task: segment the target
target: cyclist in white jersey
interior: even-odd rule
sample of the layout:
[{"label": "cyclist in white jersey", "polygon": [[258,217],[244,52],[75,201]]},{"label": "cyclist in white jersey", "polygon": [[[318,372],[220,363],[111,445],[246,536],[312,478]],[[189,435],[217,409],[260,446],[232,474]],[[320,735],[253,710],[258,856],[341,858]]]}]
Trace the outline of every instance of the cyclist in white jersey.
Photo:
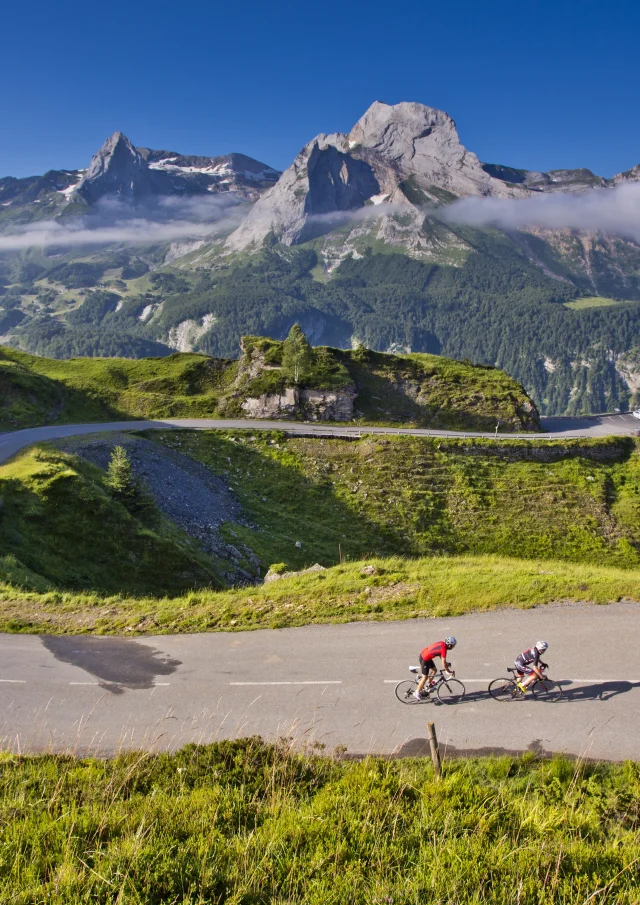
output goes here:
[{"label": "cyclist in white jersey", "polygon": [[516,680],[521,690],[526,693],[526,689],[535,681],[542,678],[542,672],[540,666],[546,666],[540,659],[541,653],[545,651],[548,647],[547,641],[538,641],[534,646],[521,653],[515,660],[515,667],[518,672],[518,676]]}]

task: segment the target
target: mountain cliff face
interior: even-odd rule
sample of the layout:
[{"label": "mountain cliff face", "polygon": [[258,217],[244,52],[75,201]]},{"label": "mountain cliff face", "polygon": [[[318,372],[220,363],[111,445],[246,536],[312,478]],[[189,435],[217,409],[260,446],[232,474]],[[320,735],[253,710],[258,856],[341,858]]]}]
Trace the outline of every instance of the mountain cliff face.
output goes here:
[{"label": "mountain cliff face", "polygon": [[148,168],[142,156],[121,132],[115,132],[101,147],[93,157],[76,190],[89,204],[94,203],[107,195],[111,195],[130,200],[137,200],[152,193],[153,187]]},{"label": "mountain cliff face", "polygon": [[134,148],[130,141],[120,132],[115,132],[103,145],[94,156],[76,190],[78,194],[91,204],[106,196],[115,196],[135,201],[152,196],[169,196],[179,194],[197,195],[209,192],[234,192],[245,200],[255,201],[265,189],[277,180],[279,172],[242,154],[232,154],[215,158],[186,156],[173,152]]},{"label": "mountain cliff face", "polygon": [[[373,210],[359,222],[374,219],[377,223],[377,237],[392,244],[412,244],[416,251],[415,235],[422,230],[425,205],[434,205],[465,196],[492,196],[500,198],[525,198],[536,192],[581,191],[587,188],[607,186],[607,181],[586,170],[562,170],[540,173],[483,163],[461,144],[454,120],[444,112],[416,103],[387,104],[375,102],[348,134],[319,135],[306,145],[276,185],[260,199],[246,220],[227,240],[227,247],[235,251],[258,248],[269,234],[287,246],[303,243],[352,219],[341,214],[381,205],[379,218]],[[389,222],[403,217],[412,228],[395,236]]]}]

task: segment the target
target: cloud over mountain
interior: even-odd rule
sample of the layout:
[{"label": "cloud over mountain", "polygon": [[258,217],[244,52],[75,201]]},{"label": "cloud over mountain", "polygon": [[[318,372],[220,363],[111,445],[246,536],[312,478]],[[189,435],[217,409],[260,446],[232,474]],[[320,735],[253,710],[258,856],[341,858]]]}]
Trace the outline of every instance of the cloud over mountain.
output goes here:
[{"label": "cloud over mountain", "polygon": [[640,182],[626,182],[609,189],[592,189],[579,194],[571,193],[540,194],[521,199],[508,199],[492,197],[469,197],[458,200],[440,210],[438,215],[446,222],[463,224],[478,227],[492,227],[508,230],[535,227],[553,229],[570,228],[624,236],[640,241]]},{"label": "cloud over mountain", "polygon": [[119,200],[104,200],[87,216],[63,222],[51,220],[32,223],[19,232],[0,235],[0,251],[6,251],[57,245],[64,246],[89,246],[115,243],[152,244],[193,237],[214,237],[237,227],[246,215],[246,207],[231,196],[212,196],[184,198],[169,197],[143,207],[132,208]]}]

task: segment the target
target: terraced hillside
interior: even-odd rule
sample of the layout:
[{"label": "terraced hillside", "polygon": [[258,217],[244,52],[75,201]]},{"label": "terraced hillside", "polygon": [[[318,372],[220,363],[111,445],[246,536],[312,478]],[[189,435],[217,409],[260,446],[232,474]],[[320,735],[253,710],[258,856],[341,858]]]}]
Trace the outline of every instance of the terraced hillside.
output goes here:
[{"label": "terraced hillside", "polygon": [[152,438],[199,460],[230,484],[256,530],[233,526],[240,539],[255,550],[264,564],[283,561],[290,567],[301,568],[315,561],[328,566],[342,557],[360,558],[369,554],[415,556],[451,554],[496,554],[520,558],[550,558],[626,566],[640,565],[640,453],[632,440],[537,442],[446,441],[436,438],[370,437],[357,441],[287,438],[281,435],[207,432],[156,433]]},{"label": "terraced hillside", "polygon": [[[549,561],[581,564],[575,573],[576,588],[591,563],[626,570],[640,569],[640,454],[633,440],[572,441],[565,443],[479,442],[399,437],[371,437],[357,441],[286,438],[277,432],[260,434],[183,431],[125,439],[106,435],[60,441],[65,452],[41,445],[0,467],[0,574],[7,583],[41,592],[53,588],[84,592],[174,595],[196,586],[256,583],[274,563],[281,571],[302,569],[318,562],[324,568],[369,557],[400,557],[406,570],[412,561],[429,556],[446,570],[450,557],[471,557],[471,577],[480,589],[489,578],[474,578],[473,557],[498,556],[519,562],[514,571]],[[111,448],[124,441],[138,474],[156,503],[151,513],[131,513],[109,496],[104,470]],[[118,613],[137,612],[137,603],[129,598]],[[220,488],[210,504],[210,480]],[[259,621],[273,615],[266,606]],[[218,607],[213,598],[207,610]]]}]

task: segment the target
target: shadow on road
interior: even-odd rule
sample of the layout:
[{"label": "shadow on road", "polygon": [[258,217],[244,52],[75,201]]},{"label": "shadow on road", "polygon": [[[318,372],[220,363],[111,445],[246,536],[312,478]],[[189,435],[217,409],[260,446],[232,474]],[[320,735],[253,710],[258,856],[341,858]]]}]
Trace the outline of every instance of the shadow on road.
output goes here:
[{"label": "shadow on road", "polygon": [[[547,758],[553,756],[553,752],[545,749],[540,739],[533,739],[527,746],[515,749],[496,746],[486,746],[474,748],[458,748],[449,744],[441,744],[440,748],[442,756],[449,759],[461,757],[511,756],[518,757],[528,753],[541,758]],[[431,757],[430,744],[428,738],[413,738],[404,743],[391,757],[397,758],[414,757]]]},{"label": "shadow on road", "polygon": [[113,694],[122,694],[125,689],[147,689],[153,687],[156,675],[166,676],[174,672],[182,662],[169,658],[156,649],[131,639],[122,639],[111,637],[81,636],[41,636],[42,643],[58,661],[70,664],[79,668],[99,679],[98,684]]},{"label": "shadow on road", "polygon": [[[612,680],[586,685],[573,685],[570,681],[558,683],[562,686],[562,697],[558,703],[569,703],[599,700],[605,701],[617,696],[628,692],[635,688],[640,688],[640,684],[627,681],[618,681]],[[436,706],[443,707],[454,706],[458,707],[492,699],[487,689],[483,689],[466,693],[463,699],[455,704],[443,704],[436,699],[432,700]],[[555,702],[546,702],[542,699],[537,699],[534,694],[529,693],[526,697],[513,701],[506,700],[500,703],[518,703],[536,701],[540,703],[557,703]]]},{"label": "shadow on road", "polygon": [[457,702],[455,705],[443,703],[436,698],[433,702],[438,706],[443,707],[458,706],[462,706],[466,704],[477,702],[481,700],[486,700],[491,698],[486,688],[482,690],[474,691],[471,692],[467,691],[461,701]]},{"label": "shadow on road", "polygon": [[562,700],[569,702],[601,700],[606,701],[618,695],[626,693],[630,691],[634,688],[640,687],[640,683],[634,683],[626,681],[608,681],[586,685],[563,685],[563,696]]}]

